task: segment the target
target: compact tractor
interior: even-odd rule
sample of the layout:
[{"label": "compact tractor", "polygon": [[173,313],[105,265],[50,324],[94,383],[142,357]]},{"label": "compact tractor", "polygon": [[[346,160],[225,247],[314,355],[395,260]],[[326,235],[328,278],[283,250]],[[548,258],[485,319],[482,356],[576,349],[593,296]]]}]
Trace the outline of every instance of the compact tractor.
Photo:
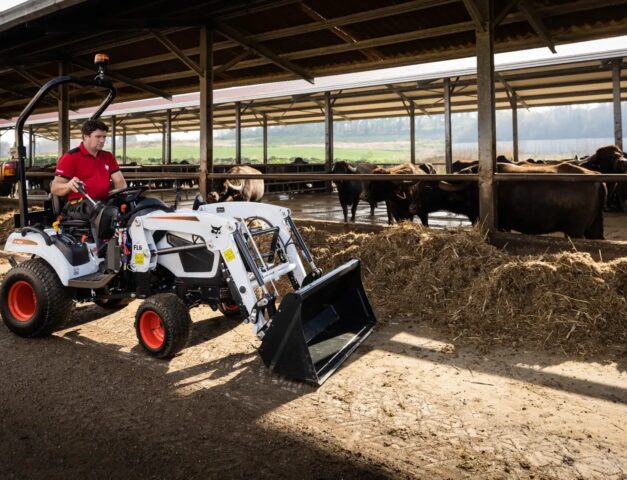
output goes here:
[{"label": "compact tractor", "polygon": [[[267,204],[246,202],[196,203],[189,209],[170,207],[159,199],[145,195],[147,188],[133,186],[112,192],[106,201],[94,201],[81,189],[86,202],[90,202],[93,211],[90,220],[76,220],[59,217],[59,203],[48,202],[42,211],[29,211],[25,170],[26,151],[22,137],[24,123],[47,92],[63,84],[70,83],[105,89],[109,94],[91,118],[98,118],[115,97],[115,89],[105,76],[106,57],[96,55],[99,74],[93,79],[81,79],[69,76],[58,77],[44,85],[20,115],[16,125],[16,143],[19,157],[20,213],[15,217],[16,229],[7,240],[4,251],[31,255],[30,259],[19,263],[11,257],[12,267],[2,281],[0,309],[4,323],[13,332],[22,337],[37,337],[51,334],[70,317],[73,305],[78,302],[94,302],[106,308],[121,308],[136,298],[143,300],[135,316],[136,335],[144,350],[157,358],[171,358],[186,346],[192,326],[189,309],[202,303],[250,324],[261,343],[258,351],[264,363],[275,372],[316,385],[322,384],[364,340],[373,330],[376,320],[362,284],[359,260],[353,260],[325,274],[318,269],[287,208]],[[279,294],[285,284],[289,291]]]}]

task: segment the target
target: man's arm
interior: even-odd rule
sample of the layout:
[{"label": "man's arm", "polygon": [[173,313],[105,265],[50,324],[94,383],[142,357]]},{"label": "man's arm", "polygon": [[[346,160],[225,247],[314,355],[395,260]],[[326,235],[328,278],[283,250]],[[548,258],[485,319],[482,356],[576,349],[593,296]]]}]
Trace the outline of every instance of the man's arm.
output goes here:
[{"label": "man's arm", "polygon": [[81,182],[76,176],[70,179],[60,176],[56,176],[51,184],[51,192],[52,194],[60,197],[64,197],[71,192],[78,192],[78,186]]},{"label": "man's arm", "polygon": [[127,186],[126,180],[125,180],[121,171],[117,171],[112,174],[111,173],[111,178],[113,181],[113,186],[115,190],[123,188],[126,188]]}]

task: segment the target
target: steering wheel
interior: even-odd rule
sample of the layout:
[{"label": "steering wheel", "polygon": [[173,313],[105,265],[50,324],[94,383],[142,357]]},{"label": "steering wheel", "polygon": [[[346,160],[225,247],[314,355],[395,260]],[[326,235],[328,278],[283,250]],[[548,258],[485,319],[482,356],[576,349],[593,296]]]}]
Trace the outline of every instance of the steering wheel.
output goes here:
[{"label": "steering wheel", "polygon": [[145,191],[148,190],[148,186],[131,186],[110,191],[107,200],[109,200],[115,197],[122,197],[125,193],[124,201],[128,203],[136,201],[139,196]]}]

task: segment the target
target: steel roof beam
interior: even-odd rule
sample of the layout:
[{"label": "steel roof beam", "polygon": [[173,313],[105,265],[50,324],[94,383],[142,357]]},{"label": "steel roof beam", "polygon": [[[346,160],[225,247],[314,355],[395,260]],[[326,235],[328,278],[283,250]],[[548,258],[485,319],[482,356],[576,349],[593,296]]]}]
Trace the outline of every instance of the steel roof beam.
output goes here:
[{"label": "steel roof beam", "polygon": [[[328,30],[343,41],[350,44],[358,41],[354,36],[350,34],[341,27],[339,26],[332,26],[328,28]],[[326,18],[314,9],[302,1],[300,5],[304,13],[314,20],[324,22],[327,20]],[[359,50],[366,57],[371,60],[380,60],[384,57],[374,49]]]},{"label": "steel roof beam", "polygon": [[204,72],[198,64],[192,60],[164,34],[157,30],[151,30],[151,32],[163,46],[169,50],[184,64],[191,70],[196,73],[200,76],[204,76]]},{"label": "steel roof beam", "polygon": [[538,35],[545,43],[552,53],[556,53],[555,45],[546,27],[538,14],[527,0],[520,0],[518,3],[518,8],[524,15],[531,26]]},{"label": "steel roof beam", "polygon": [[474,23],[477,30],[485,32],[485,28],[484,21],[480,13],[474,0],[463,0],[464,5],[471,18]]},{"label": "steel roof beam", "polygon": [[496,17],[494,23],[495,27],[499,25],[503,20],[511,11],[517,5],[520,0],[509,0],[508,2]]},{"label": "steel roof beam", "polygon": [[281,57],[265,46],[249,38],[237,29],[226,24],[218,20],[213,20],[211,23],[214,29],[222,35],[236,42],[246,48],[267,59],[281,68],[302,78],[310,83],[313,83],[313,77],[305,70],[285,58]]}]

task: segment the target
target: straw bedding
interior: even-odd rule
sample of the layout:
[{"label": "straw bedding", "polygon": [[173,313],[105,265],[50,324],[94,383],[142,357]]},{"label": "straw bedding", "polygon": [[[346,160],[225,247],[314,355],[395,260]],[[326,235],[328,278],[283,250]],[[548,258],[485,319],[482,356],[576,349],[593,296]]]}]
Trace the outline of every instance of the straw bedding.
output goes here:
[{"label": "straw bedding", "polygon": [[533,346],[586,355],[601,353],[608,349],[624,349],[627,339],[627,258],[604,263],[594,261],[587,253],[575,252],[529,256],[512,256],[486,243],[479,230],[433,231],[414,224],[407,223],[375,234],[329,234],[309,227],[301,230],[319,265],[326,271],[352,258],[360,258],[362,262],[364,285],[381,322],[389,318],[428,322],[445,331],[448,338],[459,343],[472,343],[485,350],[494,345]]}]

